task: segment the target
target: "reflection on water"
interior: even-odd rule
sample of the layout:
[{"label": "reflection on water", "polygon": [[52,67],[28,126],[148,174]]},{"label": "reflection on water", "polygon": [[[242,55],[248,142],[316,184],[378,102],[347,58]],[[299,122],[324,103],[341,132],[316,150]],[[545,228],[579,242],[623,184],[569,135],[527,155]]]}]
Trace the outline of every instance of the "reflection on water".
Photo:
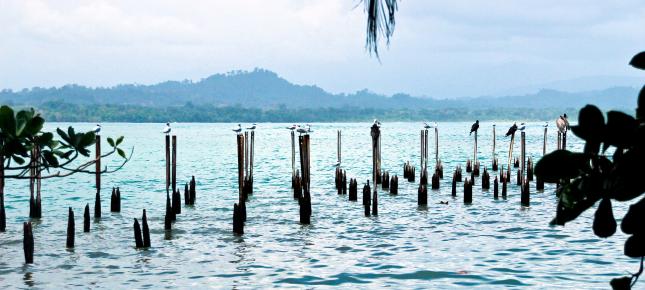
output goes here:
[{"label": "reflection on water", "polygon": [[[67,207],[81,213],[86,203],[94,205],[93,175],[80,175],[64,179],[43,181],[43,219],[34,221],[35,264],[25,267],[22,252],[22,222],[28,220],[28,182],[10,180],[6,187],[7,232],[0,234],[0,282],[19,288],[41,287],[54,289],[95,287],[110,288],[210,287],[221,288],[296,288],[326,286],[369,288],[445,288],[482,286],[488,288],[527,286],[538,288],[566,287],[584,289],[607,287],[608,276],[620,276],[636,264],[622,255],[622,238],[597,239],[589,228],[593,210],[563,228],[547,226],[555,211],[556,200],[549,184],[544,192],[531,191],[531,208],[520,207],[518,186],[508,183],[508,199],[494,200],[491,191],[482,191],[480,181],[473,186],[473,204],[463,205],[463,184],[457,185],[457,197],[452,198],[450,177],[457,163],[463,165],[472,154],[472,141],[467,134],[471,123],[440,123],[440,153],[445,175],[439,190],[428,190],[428,206],[417,206],[417,184],[402,180],[402,166],[404,161],[419,162],[419,123],[384,123],[382,129],[382,168],[400,176],[399,195],[389,195],[379,189],[379,217],[365,218],[361,202],[349,202],[334,189],[334,166],[336,159],[336,129],[343,129],[343,166],[349,177],[363,181],[370,177],[371,163],[369,124],[315,124],[312,139],[312,225],[298,225],[298,207],[290,188],[291,161],[289,132],[283,124],[260,124],[256,133],[255,190],[247,206],[248,219],[243,238],[232,235],[232,207],[237,200],[235,139],[229,124],[175,124],[172,130],[178,134],[178,184],[186,183],[193,174],[197,180],[197,200],[194,207],[184,207],[171,232],[164,230],[166,192],[162,124],[107,124],[103,126],[104,135],[125,135],[126,147],[135,146],[135,157],[122,171],[102,177],[104,191],[119,185],[122,195],[122,213],[109,213],[109,195],[103,195],[103,217],[92,225],[91,233],[82,233],[82,218],[76,221],[76,248],[65,249]],[[140,217],[142,209],[147,210],[153,248],[136,251],[132,235],[132,219]],[[491,124],[482,122],[479,133],[479,161],[490,168],[492,143]],[[542,127],[527,128],[527,152],[536,161],[542,153]],[[508,139],[498,135],[497,146],[500,163],[506,154]],[[572,136],[568,145],[581,151],[581,142]],[[624,204],[615,204],[616,216],[622,216],[626,209]],[[547,150],[555,149],[555,137],[551,131]],[[91,129],[95,124],[74,124],[77,129]],[[106,166],[115,166],[119,162],[105,160]],[[39,276],[36,284],[32,272]],[[505,122],[497,122],[499,130]]]}]

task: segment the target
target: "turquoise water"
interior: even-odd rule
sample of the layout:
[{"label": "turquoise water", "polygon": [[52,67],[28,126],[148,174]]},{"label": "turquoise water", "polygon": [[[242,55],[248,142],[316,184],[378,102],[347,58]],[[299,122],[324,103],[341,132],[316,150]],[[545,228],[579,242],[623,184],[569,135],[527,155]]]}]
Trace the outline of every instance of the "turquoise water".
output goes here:
[{"label": "turquoise water", "polygon": [[[455,199],[450,196],[450,177],[457,163],[463,166],[473,152],[468,133],[471,123],[440,123],[440,156],[444,164],[445,176],[438,191],[428,191],[428,207],[417,207],[417,185],[402,179],[402,163],[409,160],[419,167],[419,123],[384,123],[382,129],[382,168],[400,176],[399,195],[394,196],[379,190],[379,217],[364,217],[361,202],[348,202],[346,196],[337,195],[334,186],[334,165],[336,161],[336,129],[343,129],[343,166],[350,177],[357,177],[360,185],[371,175],[370,124],[314,124],[311,140],[312,224],[304,227],[298,223],[298,203],[292,199],[290,139],[286,124],[259,124],[256,133],[255,190],[247,205],[248,218],[243,238],[232,235],[232,210],[237,198],[235,137],[231,124],[173,124],[173,130],[178,136],[178,182],[181,187],[195,174],[197,182],[197,201],[194,207],[184,207],[168,236],[162,227],[165,207],[165,159],[162,124],[103,124],[103,136],[125,135],[125,149],[134,146],[134,157],[123,170],[103,177],[103,218],[92,223],[92,233],[82,233],[82,212],[86,203],[94,207],[94,176],[78,174],[71,178],[43,181],[43,219],[34,222],[35,264],[25,266],[22,251],[22,222],[28,220],[29,181],[9,181],[6,188],[7,232],[0,234],[0,287],[31,288],[172,288],[204,287],[223,288],[327,288],[335,286],[365,288],[471,288],[477,286],[488,289],[507,287],[538,288],[607,289],[611,278],[637,269],[637,261],[622,256],[624,236],[621,232],[608,239],[595,238],[591,230],[593,210],[563,227],[550,227],[548,223],[554,215],[556,202],[553,186],[547,184],[545,192],[536,192],[532,183],[531,207],[520,207],[519,187],[509,183],[508,199],[493,200],[492,191],[482,192],[479,179],[473,188],[473,205],[463,205],[461,184]],[[134,248],[132,223],[147,208],[153,248],[141,251]],[[479,135],[479,160],[490,169],[492,142],[491,123],[482,123]],[[527,128],[527,154],[537,160],[542,152],[542,127]],[[76,213],[76,247],[71,250],[65,248],[67,209],[70,205]],[[509,141],[501,136],[511,124],[498,121],[497,153],[503,165]],[[109,213],[109,189],[119,185],[122,193],[122,213]],[[552,123],[549,133],[548,151],[555,149],[555,133]],[[568,148],[581,151],[582,143],[571,135]],[[626,205],[614,203],[616,217],[624,216]],[[94,124],[75,123],[77,129],[90,130]],[[50,124],[50,129],[70,124]],[[430,155],[435,151],[431,140]],[[107,164],[114,167],[117,159]],[[442,206],[438,201],[450,201]]]}]

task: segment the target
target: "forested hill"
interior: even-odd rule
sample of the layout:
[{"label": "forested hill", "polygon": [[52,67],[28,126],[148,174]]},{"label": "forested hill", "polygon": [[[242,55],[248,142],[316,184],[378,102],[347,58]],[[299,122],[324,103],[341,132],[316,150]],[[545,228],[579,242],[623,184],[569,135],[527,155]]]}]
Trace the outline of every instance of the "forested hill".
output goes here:
[{"label": "forested hill", "polygon": [[554,108],[579,108],[590,102],[606,109],[627,109],[635,107],[638,89],[630,87],[616,87],[599,90],[571,93],[545,89],[533,94],[514,96],[461,98],[457,99],[442,99],[438,96],[426,97],[416,97],[405,94],[386,96],[364,90],[349,94],[332,94],[314,85],[296,85],[282,78],[272,71],[257,69],[249,72],[241,71],[223,74],[216,74],[198,81],[168,81],[152,85],[138,85],[128,84],[111,87],[90,88],[78,85],[68,85],[56,88],[34,88],[17,91],[5,90],[0,91],[0,103],[24,106],[42,107],[52,103],[77,105],[81,107],[94,104],[157,108],[172,107],[181,107],[187,104],[215,107],[237,107],[257,109],[270,109],[287,108],[291,109],[348,108],[391,110],[442,109],[531,108],[535,109]]}]

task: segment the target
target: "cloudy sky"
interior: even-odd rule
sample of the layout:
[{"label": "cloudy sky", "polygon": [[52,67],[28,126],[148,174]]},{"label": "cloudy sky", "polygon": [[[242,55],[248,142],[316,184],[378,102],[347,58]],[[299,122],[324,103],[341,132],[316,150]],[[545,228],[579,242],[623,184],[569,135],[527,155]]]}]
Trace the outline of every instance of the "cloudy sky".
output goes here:
[{"label": "cloudy sky", "polygon": [[645,48],[645,3],[641,0],[607,1],[600,0],[536,1],[400,0],[395,34],[389,49],[382,47],[380,63],[364,50],[365,16],[359,0],[238,0],[234,1],[200,0],[74,1],[0,0],[0,88],[48,87],[72,83],[93,86],[108,86],[121,83],[149,84],[166,80],[200,79],[215,73],[260,67],[272,70],[290,81],[301,84],[315,84],[332,92],[351,92],[365,88],[387,94],[402,92],[439,98],[494,94],[565,83],[574,79],[580,85],[645,80],[644,74],[626,65],[632,55]]}]

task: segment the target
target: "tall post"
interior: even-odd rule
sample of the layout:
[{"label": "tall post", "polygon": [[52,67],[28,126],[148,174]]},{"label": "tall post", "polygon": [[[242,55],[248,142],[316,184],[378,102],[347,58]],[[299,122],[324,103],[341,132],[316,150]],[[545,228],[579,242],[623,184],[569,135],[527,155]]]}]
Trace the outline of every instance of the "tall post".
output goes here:
[{"label": "tall post", "polygon": [[292,129],[291,131],[291,140],[292,158],[292,177],[296,176],[295,175],[295,133]]},{"label": "tall post", "polygon": [[[0,157],[0,232],[5,232],[6,228],[6,214],[4,206],[4,158],[1,154]],[[2,139],[0,139],[0,144],[4,145],[2,141]]]},{"label": "tall post", "polygon": [[247,131],[245,132],[244,133],[244,140],[245,144],[244,149],[244,165],[245,171],[244,169],[245,175],[245,176],[249,176],[249,132]]},{"label": "tall post", "polygon": [[95,143],[96,149],[95,156],[96,164],[95,162],[96,168],[95,179],[97,192],[100,192],[101,184],[101,140],[100,135],[97,134],[95,137],[96,138]]},{"label": "tall post", "polygon": [[427,168],[428,158],[428,151],[429,153],[428,146],[428,131],[426,128],[424,131],[424,167]]},{"label": "tall post", "polygon": [[422,129],[420,132],[420,164],[421,172],[423,172],[424,166],[424,147],[423,149],[424,143],[424,132]]},{"label": "tall post", "polygon": [[253,173],[254,155],[254,131],[251,131],[250,136],[251,137],[250,144],[250,152],[249,156],[250,160],[249,162],[250,164],[249,173],[249,178],[251,181],[251,186],[253,183],[252,184],[253,177]]},{"label": "tall post", "polygon": [[521,176],[520,178],[522,182],[522,185],[525,179],[526,169],[526,151],[525,144],[525,133],[523,130],[521,133],[521,159],[522,157],[521,164]]},{"label": "tall post", "polygon": [[560,149],[566,150],[567,138],[567,133],[568,133],[566,129],[562,134],[562,148]]},{"label": "tall post", "polygon": [[493,159],[495,159],[496,153],[496,127],[497,126],[493,125],[493,132],[492,153]]},{"label": "tall post", "polygon": [[176,172],[177,152],[177,140],[176,135],[173,135],[172,138],[172,177],[171,175],[172,181],[172,188],[173,192],[176,192]]},{"label": "tall post", "polygon": [[547,137],[547,128],[545,125],[544,129],[543,146],[543,156],[546,155],[546,151]]},{"label": "tall post", "polygon": [[473,159],[473,163],[476,164],[477,162],[477,139],[478,133],[479,132],[475,131],[474,138],[474,148]]},{"label": "tall post", "polygon": [[562,149],[561,144],[562,144],[561,142],[562,138],[562,134],[558,129],[557,138],[557,150]]},{"label": "tall post", "polygon": [[375,192],[377,187],[376,185],[378,165],[378,147],[380,135],[380,130],[377,124],[374,124],[371,128],[373,159],[372,182],[373,180],[373,182]]},{"label": "tall post", "polygon": [[244,135],[240,134],[237,134],[237,140],[238,174],[238,194],[240,207],[245,200],[243,193],[244,177],[244,147],[245,143],[244,139]]},{"label": "tall post", "polygon": [[438,129],[436,125],[435,128],[435,162],[438,163],[439,161],[439,144]]},{"label": "tall post", "polygon": [[513,158],[513,154],[514,140],[515,133],[514,132],[511,136],[511,139],[509,147],[508,158],[508,165],[507,169],[508,173],[506,178],[509,179],[510,179],[510,171],[511,165],[513,161],[512,158]]},{"label": "tall post", "polygon": [[165,137],[165,148],[166,168],[166,189],[168,192],[168,190],[170,186],[170,135],[166,134]]}]

